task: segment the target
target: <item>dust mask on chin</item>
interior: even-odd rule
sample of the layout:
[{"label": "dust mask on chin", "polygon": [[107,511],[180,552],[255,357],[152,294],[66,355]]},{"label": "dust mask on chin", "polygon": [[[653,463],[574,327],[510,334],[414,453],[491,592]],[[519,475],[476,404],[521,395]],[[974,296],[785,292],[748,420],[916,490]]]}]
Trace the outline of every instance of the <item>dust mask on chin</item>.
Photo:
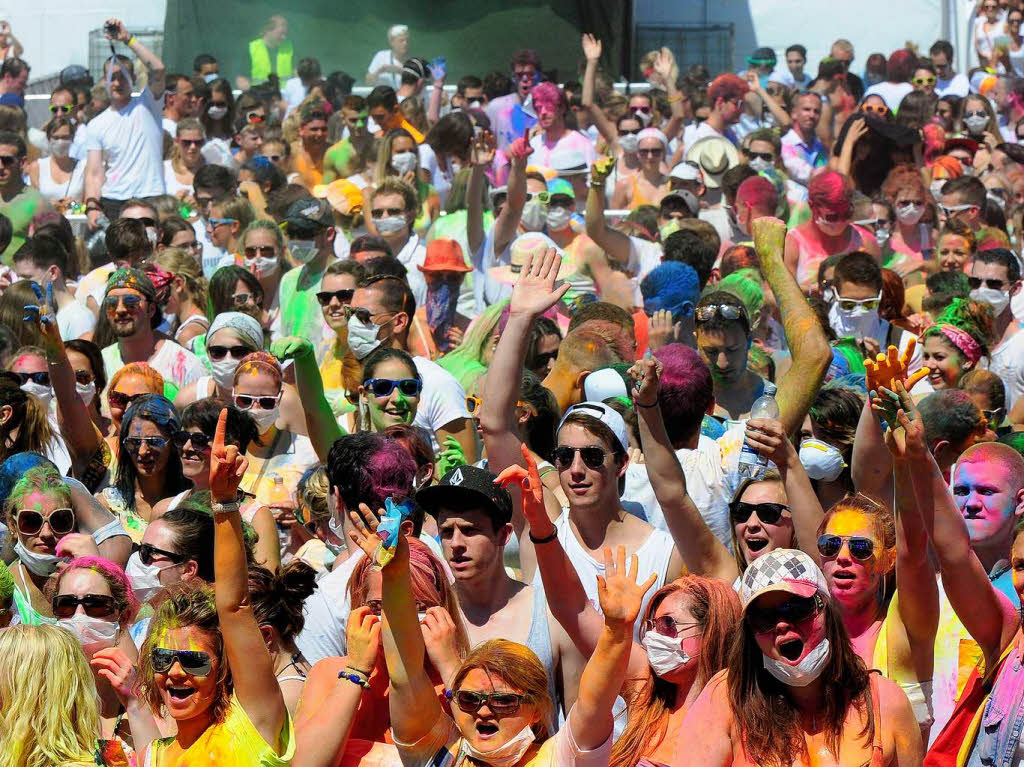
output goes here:
[{"label": "dust mask on chin", "polygon": [[764,669],[782,684],[793,687],[806,687],[820,676],[831,657],[829,640],[824,637],[819,644],[813,649],[798,663],[794,665],[772,658],[762,652]]},{"label": "dust mask on chin", "polygon": [[493,767],[512,767],[520,762],[526,752],[535,741],[535,735],[530,726],[526,726],[518,734],[502,745],[490,751],[482,751],[474,747],[465,737],[462,742],[462,753],[477,762]]}]

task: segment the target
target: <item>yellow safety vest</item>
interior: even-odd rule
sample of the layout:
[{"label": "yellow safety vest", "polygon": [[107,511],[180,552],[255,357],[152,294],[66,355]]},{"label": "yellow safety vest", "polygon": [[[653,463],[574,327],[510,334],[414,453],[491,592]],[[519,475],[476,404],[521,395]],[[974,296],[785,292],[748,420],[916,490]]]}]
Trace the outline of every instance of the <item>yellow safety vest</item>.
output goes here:
[{"label": "yellow safety vest", "polygon": [[[271,72],[271,66],[269,49],[261,37],[251,41],[249,45],[249,51],[251,63],[251,79],[254,84],[268,79]],[[282,81],[292,76],[293,46],[291,40],[286,40],[277,48],[275,72]]]}]

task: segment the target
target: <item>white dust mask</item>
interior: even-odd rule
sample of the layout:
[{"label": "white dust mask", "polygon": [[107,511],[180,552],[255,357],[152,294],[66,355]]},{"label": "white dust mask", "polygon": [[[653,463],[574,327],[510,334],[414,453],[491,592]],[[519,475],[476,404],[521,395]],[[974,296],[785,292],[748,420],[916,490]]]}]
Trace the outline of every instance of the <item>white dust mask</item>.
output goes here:
[{"label": "white dust mask", "polygon": [[114,646],[119,629],[119,625],[115,622],[104,619],[91,617],[83,613],[77,612],[69,618],[59,620],[58,625],[74,634],[81,645],[86,656],[91,658],[98,650]]},{"label": "white dust mask", "polygon": [[33,574],[38,576],[45,577],[53,574],[56,570],[57,565],[62,559],[54,555],[36,553],[24,546],[19,539],[14,546],[14,550],[22,564]]},{"label": "white dust mask", "polygon": [[836,480],[841,474],[846,465],[841,452],[833,446],[816,439],[810,438],[801,442],[799,452],[799,459],[811,479],[830,482]]},{"label": "white dust mask", "polygon": [[136,551],[130,556],[125,569],[125,573],[130,580],[134,594],[140,602],[146,602],[157,592],[164,587],[159,576],[161,571],[177,565],[171,565],[162,568],[155,564],[146,565],[141,561],[140,554]]},{"label": "white dust mask", "polygon": [[524,228],[528,231],[539,231],[543,229],[545,222],[544,206],[539,199],[534,198],[525,203],[521,216],[521,222]]},{"label": "white dust mask", "polygon": [[626,154],[636,154],[638,147],[639,139],[636,134],[625,134],[627,135],[620,136],[618,140],[622,151]]},{"label": "white dust mask", "polygon": [[354,313],[349,318],[347,326],[347,342],[350,349],[357,359],[361,360],[365,358],[380,345],[381,341],[377,336],[382,326],[372,322],[362,323]]},{"label": "white dust mask", "polygon": [[388,217],[372,218],[373,222],[380,234],[385,235],[398,233],[404,229],[407,225],[407,219],[403,216],[386,216]]},{"label": "white dust mask", "polygon": [[84,405],[88,407],[92,402],[95,396],[96,390],[96,386],[95,379],[88,384],[84,385],[76,382],[76,392],[81,399]]},{"label": "white dust mask", "polygon": [[410,150],[392,155],[391,164],[395,171],[402,175],[413,171],[417,168],[418,160],[416,154]]},{"label": "white dust mask", "polygon": [[654,673],[659,677],[663,677],[689,663],[693,659],[682,647],[683,638],[679,637],[670,638],[651,630],[644,635],[642,645],[647,652],[649,663]]},{"label": "white dust mask", "polygon": [[484,752],[476,749],[467,739],[463,740],[462,749],[465,755],[478,762],[494,767],[512,767],[518,763],[535,740],[535,735],[530,726],[526,726],[518,734],[501,746],[493,750]]},{"label": "white dust mask", "polygon": [[828,639],[824,639],[796,665],[791,665],[763,654],[763,663],[766,670],[776,679],[787,686],[796,687],[806,687],[819,677],[830,658],[830,647]]},{"label": "white dust mask", "polygon": [[551,207],[546,214],[545,221],[546,226],[549,231],[561,231],[568,227],[571,216],[571,212],[568,208],[560,207]]},{"label": "white dust mask", "polygon": [[910,204],[909,205],[897,206],[895,210],[897,218],[902,224],[910,226],[918,223],[924,213],[924,205]]},{"label": "white dust mask", "polygon": [[992,288],[986,287],[981,287],[970,290],[969,297],[975,301],[989,303],[992,307],[994,316],[999,317],[1010,303],[1010,297],[1007,292]]},{"label": "white dust mask", "polygon": [[51,139],[48,141],[50,154],[55,157],[67,157],[69,153],[72,142],[72,139]]},{"label": "white dust mask", "polygon": [[228,112],[228,108],[225,106],[211,106],[208,110],[208,114],[211,119],[218,120],[224,118]]}]

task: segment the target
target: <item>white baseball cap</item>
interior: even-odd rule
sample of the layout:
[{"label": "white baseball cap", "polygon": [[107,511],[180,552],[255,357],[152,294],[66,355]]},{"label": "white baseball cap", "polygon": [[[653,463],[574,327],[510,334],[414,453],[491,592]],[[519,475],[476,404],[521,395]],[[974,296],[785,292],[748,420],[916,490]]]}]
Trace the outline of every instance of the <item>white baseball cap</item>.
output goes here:
[{"label": "white baseball cap", "polygon": [[568,409],[559,425],[559,431],[570,414],[577,413],[584,414],[596,418],[609,427],[615,436],[624,452],[628,450],[629,446],[628,435],[626,425],[621,415],[611,407],[602,402],[586,401],[572,406]]}]

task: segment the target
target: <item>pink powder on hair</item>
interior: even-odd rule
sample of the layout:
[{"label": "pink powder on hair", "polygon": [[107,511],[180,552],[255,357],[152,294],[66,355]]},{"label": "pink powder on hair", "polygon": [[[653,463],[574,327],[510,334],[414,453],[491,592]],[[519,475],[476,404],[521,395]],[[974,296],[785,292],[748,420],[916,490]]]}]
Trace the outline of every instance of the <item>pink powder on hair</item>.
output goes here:
[{"label": "pink powder on hair", "polygon": [[852,196],[849,184],[845,176],[835,171],[827,170],[813,177],[809,185],[809,206],[814,214],[835,214],[844,216],[852,214]]}]

